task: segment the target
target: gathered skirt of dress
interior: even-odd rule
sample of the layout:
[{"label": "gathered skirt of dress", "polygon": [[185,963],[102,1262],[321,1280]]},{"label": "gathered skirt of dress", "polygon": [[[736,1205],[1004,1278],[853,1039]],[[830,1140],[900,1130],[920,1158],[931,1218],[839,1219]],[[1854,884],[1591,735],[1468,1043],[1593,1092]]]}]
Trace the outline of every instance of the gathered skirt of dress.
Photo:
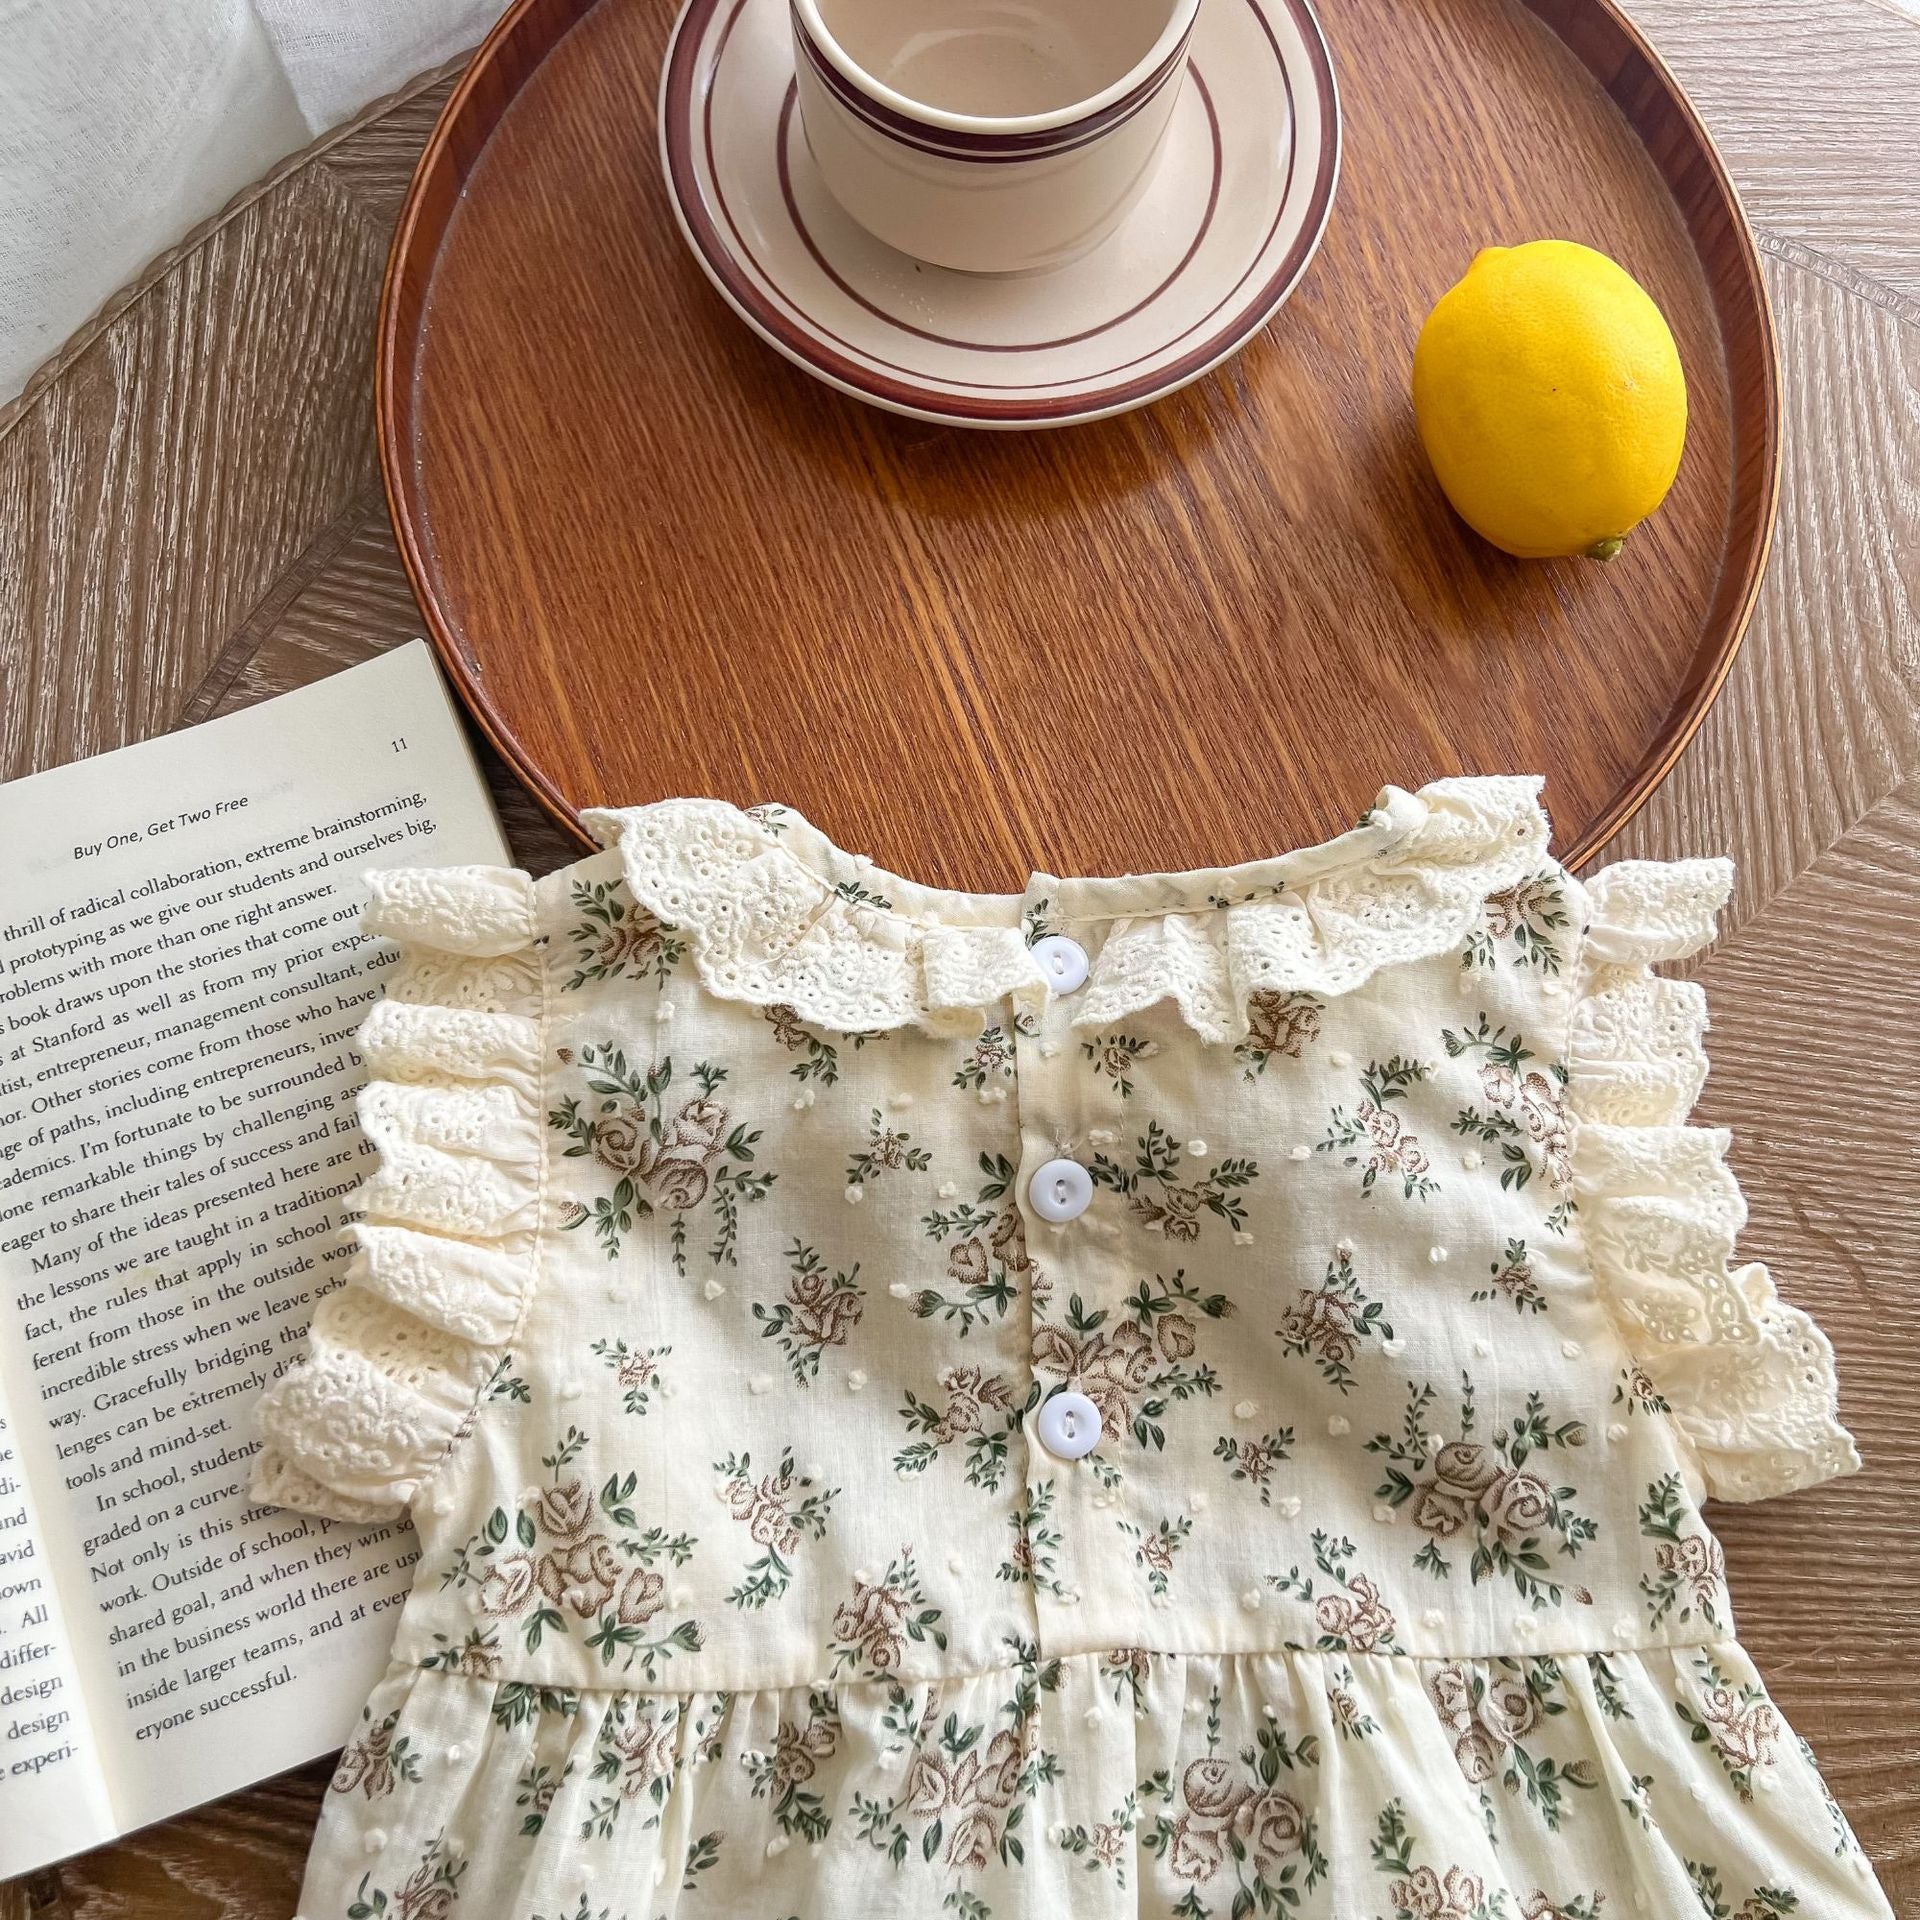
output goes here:
[{"label": "gathered skirt of dress", "polygon": [[1005,1667],[959,1678],[683,1694],[553,1688],[476,1674],[395,1666],[375,1689],[329,1790],[302,1894],[302,1920],[653,1920],[677,1914],[759,1920],[846,1920],[846,1916],[1227,1920],[1268,1914],[1338,1920],[1714,1920],[1889,1920],[1889,1909],[1840,1811],[1736,1643],[1612,1653],[1453,1660],[1318,1651],[1216,1657],[1125,1652],[1046,1659],[1011,1645]]}]

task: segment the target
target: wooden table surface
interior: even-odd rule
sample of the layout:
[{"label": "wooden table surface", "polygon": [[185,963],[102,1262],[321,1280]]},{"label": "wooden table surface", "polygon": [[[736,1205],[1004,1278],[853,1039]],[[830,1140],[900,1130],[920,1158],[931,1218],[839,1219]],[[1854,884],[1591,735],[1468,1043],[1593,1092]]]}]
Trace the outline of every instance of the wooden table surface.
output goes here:
[{"label": "wooden table surface", "polygon": [[[1873,1854],[1897,1914],[1920,1917],[1920,1146],[1908,1109],[1920,1075],[1920,1018],[1910,1001],[1920,941],[1920,120],[1920,5],[1914,0],[1631,0],[1631,10],[1689,87],[1724,150],[1761,240],[1783,348],[1788,435],[1785,501],[1760,613],[1726,691],[1674,774],[1611,852],[1661,857],[1725,849],[1742,869],[1727,936],[1698,969],[1715,1000],[1714,1071],[1700,1117],[1731,1128],[1753,1215],[1742,1247],[1826,1325],[1840,1356],[1843,1408],[1868,1462],[1861,1476],[1753,1509],[1718,1508],[1744,1640]],[[165,257],[91,323],[0,418],[0,779],[114,747],[311,680],[419,631],[380,497],[371,437],[370,344],[382,262],[409,172],[451,77],[429,76],[296,158]],[[0,1919],[287,1920],[327,1769],[319,1764],[0,1889]],[[568,857],[529,802],[495,778],[516,851],[538,870]]]}]

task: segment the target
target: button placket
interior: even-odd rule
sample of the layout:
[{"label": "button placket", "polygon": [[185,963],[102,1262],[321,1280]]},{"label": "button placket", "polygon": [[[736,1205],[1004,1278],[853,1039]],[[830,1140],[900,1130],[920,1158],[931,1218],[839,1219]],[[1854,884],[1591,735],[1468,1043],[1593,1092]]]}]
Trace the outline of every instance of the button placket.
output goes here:
[{"label": "button placket", "polygon": [[1040,1397],[1027,1417],[1028,1481],[1046,1489],[1037,1527],[1027,1542],[1037,1630],[1043,1646],[1076,1647],[1099,1559],[1096,1543],[1108,1498],[1102,1487],[1107,1471],[1088,1457],[1116,1438],[1072,1371],[1084,1338],[1066,1324],[1067,1302],[1109,1291],[1113,1246],[1095,1203],[1081,1041],[1073,1026],[1076,997],[1091,972],[1089,929],[1060,930],[1057,923],[1043,928],[1030,949],[1049,990],[1018,1027],[1023,1152],[1016,1186],[1043,1284],[1032,1305],[1032,1367]]}]

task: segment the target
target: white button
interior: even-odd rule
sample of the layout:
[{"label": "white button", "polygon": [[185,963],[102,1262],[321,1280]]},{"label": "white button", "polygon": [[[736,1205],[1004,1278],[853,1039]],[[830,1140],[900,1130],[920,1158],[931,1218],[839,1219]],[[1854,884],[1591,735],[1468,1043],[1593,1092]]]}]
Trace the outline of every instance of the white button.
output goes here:
[{"label": "white button", "polygon": [[1074,1220],[1087,1209],[1092,1197],[1093,1183],[1087,1169],[1075,1160],[1061,1158],[1047,1161],[1035,1172],[1030,1183],[1029,1196],[1033,1210],[1044,1220],[1057,1223]]},{"label": "white button", "polygon": [[1079,943],[1064,935],[1049,935],[1035,942],[1031,951],[1046,977],[1052,991],[1058,994],[1071,994],[1085,982],[1090,968],[1087,953]]},{"label": "white button", "polygon": [[1091,1400],[1079,1392],[1066,1391],[1053,1396],[1042,1405],[1036,1418],[1039,1437],[1050,1452],[1063,1459],[1075,1460],[1089,1453],[1099,1442],[1102,1430],[1101,1415]]}]

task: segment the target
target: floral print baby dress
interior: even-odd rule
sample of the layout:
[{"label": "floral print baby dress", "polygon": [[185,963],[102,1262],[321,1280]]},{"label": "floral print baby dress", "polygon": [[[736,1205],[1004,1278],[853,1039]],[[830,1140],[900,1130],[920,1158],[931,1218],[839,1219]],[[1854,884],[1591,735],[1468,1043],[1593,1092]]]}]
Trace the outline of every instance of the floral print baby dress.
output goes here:
[{"label": "floral print baby dress", "polygon": [[1719,1132],[1686,1124],[1705,1071],[1701,992],[1653,970],[1704,945],[1731,878],[1725,862],[1621,863],[1582,883],[1552,864],[1536,780],[1488,778],[1387,790],[1359,826],[1322,847],[1231,870],[1091,881],[1037,875],[1018,897],[932,891],[841,853],[792,811],[686,800],[588,816],[608,850],[539,882],[494,868],[374,874],[371,922],[406,958],[364,1031],[364,1124],[382,1159],[364,1191],[349,1276],[317,1312],[308,1356],[262,1403],[259,1498],[355,1521],[413,1513],[422,1554],[392,1656],[334,1776],[303,1889],[305,1920],[840,1920],[840,1916],[1229,1920],[1887,1920],[1868,1862],[1741,1648],[1703,1500],[1780,1495],[1854,1468],[1823,1336],[1732,1248],[1744,1213]]}]

